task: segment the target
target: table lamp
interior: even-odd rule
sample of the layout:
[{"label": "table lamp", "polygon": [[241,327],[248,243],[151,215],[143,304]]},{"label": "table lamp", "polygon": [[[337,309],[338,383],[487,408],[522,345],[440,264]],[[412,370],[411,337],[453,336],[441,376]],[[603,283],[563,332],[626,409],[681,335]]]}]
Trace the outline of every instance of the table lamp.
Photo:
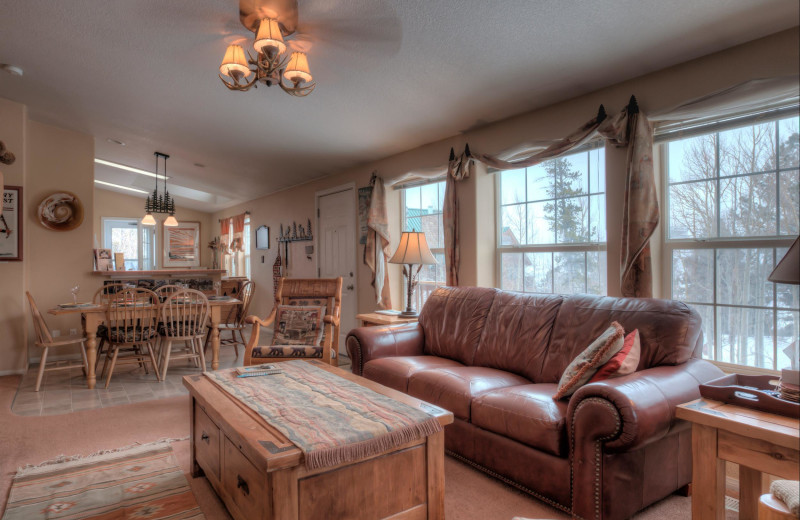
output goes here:
[{"label": "table lamp", "polygon": [[[428,246],[424,232],[410,231],[406,231],[402,233],[399,246],[388,263],[403,264],[403,273],[407,280],[407,309],[400,314],[401,317],[418,317],[417,312],[413,309],[412,298],[415,289],[418,283],[418,275],[423,265],[438,264]],[[416,272],[412,267],[418,265]]]}]

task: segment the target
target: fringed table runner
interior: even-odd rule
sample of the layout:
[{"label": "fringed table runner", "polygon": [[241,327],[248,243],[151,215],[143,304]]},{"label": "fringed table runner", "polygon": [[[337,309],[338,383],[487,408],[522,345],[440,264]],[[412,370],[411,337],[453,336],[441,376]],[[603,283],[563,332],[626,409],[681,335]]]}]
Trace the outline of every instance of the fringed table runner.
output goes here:
[{"label": "fringed table runner", "polygon": [[304,453],[306,467],[316,469],[354,461],[385,452],[406,443],[441,431],[442,427],[434,416],[303,361],[280,362],[281,373],[257,377],[237,378],[235,369],[205,373],[207,377],[238,400],[253,410],[284,435]]}]

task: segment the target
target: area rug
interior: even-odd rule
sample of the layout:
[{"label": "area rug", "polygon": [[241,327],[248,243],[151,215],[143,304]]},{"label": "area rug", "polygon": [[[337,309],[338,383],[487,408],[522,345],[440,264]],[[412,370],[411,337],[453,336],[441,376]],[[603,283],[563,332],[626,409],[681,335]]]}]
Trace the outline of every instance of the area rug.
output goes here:
[{"label": "area rug", "polygon": [[433,415],[384,395],[318,367],[322,363],[294,360],[280,363],[280,373],[255,377],[238,378],[235,369],[206,372],[208,378],[239,401],[259,414],[267,423],[280,431],[303,452],[306,468],[313,469],[332,466],[379,454],[406,443],[441,431],[442,427]]},{"label": "area rug", "polygon": [[34,466],[20,468],[14,478],[3,520],[34,520],[39,519],[78,520],[120,520],[143,519],[198,520],[205,519],[167,440],[153,443],[103,452],[84,457],[63,457]]}]

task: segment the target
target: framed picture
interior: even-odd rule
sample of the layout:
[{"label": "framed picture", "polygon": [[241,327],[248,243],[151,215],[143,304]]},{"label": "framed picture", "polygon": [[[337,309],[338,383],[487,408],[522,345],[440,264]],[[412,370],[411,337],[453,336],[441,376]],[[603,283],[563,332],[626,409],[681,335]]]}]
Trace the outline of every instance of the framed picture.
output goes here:
[{"label": "framed picture", "polygon": [[270,240],[269,231],[269,227],[263,225],[256,229],[255,249],[260,250],[265,250],[270,248],[269,238]]},{"label": "framed picture", "polygon": [[109,271],[113,270],[112,258],[112,254],[111,249],[94,249],[95,267],[95,271]]},{"label": "framed picture", "polygon": [[371,186],[358,188],[358,213],[359,235],[359,244],[366,244],[366,240],[368,231],[367,224],[367,220],[373,187]]},{"label": "framed picture", "polygon": [[200,265],[200,251],[199,247],[200,235],[200,222],[193,222],[181,221],[179,226],[171,227],[163,227],[163,265],[165,268],[176,267],[196,267]]},{"label": "framed picture", "polygon": [[3,190],[2,212],[0,212],[0,261],[21,261],[23,256],[22,227],[22,187],[6,185]]}]

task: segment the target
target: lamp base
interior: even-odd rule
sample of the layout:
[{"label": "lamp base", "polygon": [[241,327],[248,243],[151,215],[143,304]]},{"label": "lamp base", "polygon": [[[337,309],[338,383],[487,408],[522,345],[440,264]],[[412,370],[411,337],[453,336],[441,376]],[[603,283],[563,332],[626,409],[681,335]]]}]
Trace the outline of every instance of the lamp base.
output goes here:
[{"label": "lamp base", "polygon": [[416,318],[420,315],[415,311],[409,311],[408,310],[401,312],[398,317],[405,318]]}]

